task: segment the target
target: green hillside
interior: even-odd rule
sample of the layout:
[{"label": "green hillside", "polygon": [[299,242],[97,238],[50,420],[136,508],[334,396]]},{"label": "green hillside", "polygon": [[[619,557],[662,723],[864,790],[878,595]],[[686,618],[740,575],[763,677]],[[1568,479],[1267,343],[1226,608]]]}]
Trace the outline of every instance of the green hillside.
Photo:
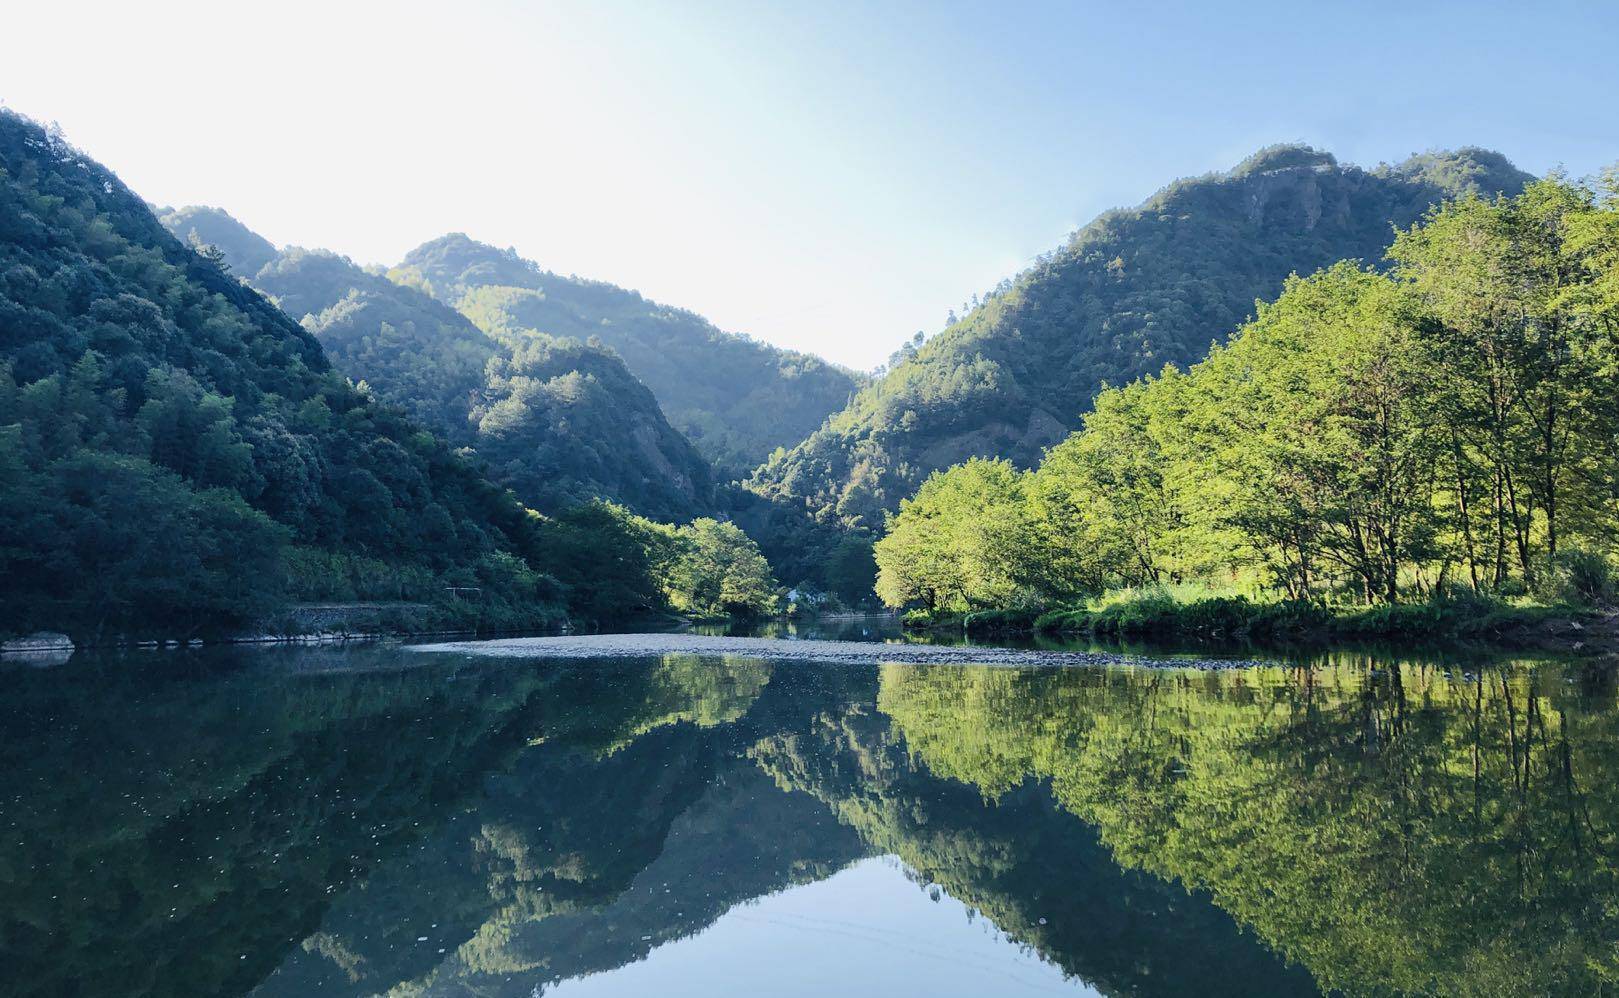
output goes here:
[{"label": "green hillside", "polygon": [[541,624],[561,615],[566,593],[547,573],[539,520],[436,437],[334,372],[317,338],[207,257],[181,244],[116,176],[66,143],[60,135],[13,113],[0,113],[0,601],[0,629],[15,633],[46,626],[90,638],[149,632],[168,637],[233,630],[291,601],[383,599],[459,605],[450,588],[477,592],[472,614],[484,623]]},{"label": "green hillside", "polygon": [[274,244],[245,226],[222,209],[203,206],[188,206],[179,208],[156,208],[157,219],[187,246],[196,249],[211,246],[219,250],[231,271],[241,277],[250,278],[276,257],[278,251]]},{"label": "green hillside", "polygon": [[487,331],[509,326],[598,341],[620,354],[630,371],[650,388],[670,419],[725,476],[741,477],[779,446],[791,446],[812,432],[859,387],[860,377],[816,357],[784,350],[719,330],[695,313],[664,306],[610,284],[546,272],[509,250],[504,251],[453,233],[416,248],[389,274],[394,280],[421,288],[461,310]]},{"label": "green hillside", "polygon": [[1255,299],[1273,299],[1290,273],[1308,273],[1345,258],[1379,261],[1398,226],[1409,225],[1438,200],[1469,191],[1516,193],[1529,178],[1498,154],[1475,149],[1420,155],[1396,166],[1364,170],[1307,147],[1279,146],[1260,151],[1229,172],[1176,182],[1133,209],[1108,212],[1074,234],[1066,244],[990,293],[978,307],[929,341],[797,446],[773,455],[749,483],[761,495],[809,505],[823,518],[874,527],[931,472],[976,456],[1005,457],[1024,467],[1078,426],[1099,388],[1198,360],[1253,312]]},{"label": "green hillside", "polygon": [[458,446],[472,448],[495,482],[513,489],[526,504],[549,513],[598,497],[622,503],[641,514],[661,520],[688,520],[712,509],[712,474],[706,461],[664,417],[655,398],[610,351],[577,340],[511,327],[489,336],[459,313],[422,293],[367,272],[334,253],[293,248],[259,271],[252,282],[315,334],[340,372],[365,383]]}]

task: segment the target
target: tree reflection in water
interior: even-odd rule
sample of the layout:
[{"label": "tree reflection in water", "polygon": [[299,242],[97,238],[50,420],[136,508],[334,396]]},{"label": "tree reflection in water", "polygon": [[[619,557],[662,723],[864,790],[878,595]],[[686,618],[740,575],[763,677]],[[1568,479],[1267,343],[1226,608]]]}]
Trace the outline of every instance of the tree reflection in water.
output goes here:
[{"label": "tree reflection in water", "polygon": [[1615,988],[1619,911],[1615,878],[1615,694],[1603,673],[1546,663],[1416,664],[1342,655],[1299,666],[1204,672],[1127,668],[1074,670],[892,665],[869,667],[686,657],[582,663],[418,659],[382,650],[107,656],[44,672],[6,667],[0,734],[0,991],[15,995],[402,993],[526,994],[558,980],[613,970],[707,927],[739,902],[823,878],[868,855],[895,854],[918,883],[949,892],[1056,967],[1106,993],[1177,994],[1596,994]]}]

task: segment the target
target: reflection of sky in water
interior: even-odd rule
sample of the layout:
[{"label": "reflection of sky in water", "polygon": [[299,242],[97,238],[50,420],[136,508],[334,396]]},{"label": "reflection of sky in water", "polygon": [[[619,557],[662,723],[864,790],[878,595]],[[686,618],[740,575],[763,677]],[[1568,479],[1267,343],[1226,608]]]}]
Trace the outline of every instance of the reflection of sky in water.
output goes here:
[{"label": "reflection of sky in water", "polygon": [[851,993],[931,996],[1099,995],[1008,938],[985,919],[942,891],[936,897],[910,879],[894,857],[878,857],[859,862],[825,880],[789,889],[735,908],[699,934],[655,949],[647,959],[608,973],[567,981],[545,993],[563,998],[597,998],[603,996],[758,994],[812,998]]}]

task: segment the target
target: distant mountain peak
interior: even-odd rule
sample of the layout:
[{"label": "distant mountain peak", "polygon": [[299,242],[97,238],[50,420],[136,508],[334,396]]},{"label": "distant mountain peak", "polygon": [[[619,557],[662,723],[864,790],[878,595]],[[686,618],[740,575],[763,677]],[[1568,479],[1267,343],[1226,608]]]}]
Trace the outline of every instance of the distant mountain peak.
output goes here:
[{"label": "distant mountain peak", "polygon": [[1412,155],[1398,164],[1385,168],[1387,175],[1434,186],[1450,196],[1473,194],[1484,196],[1516,193],[1534,177],[1518,168],[1502,153],[1475,146],[1465,146],[1454,150],[1432,150]]},{"label": "distant mountain peak", "polygon": [[242,223],[223,208],[197,205],[175,208],[163,207],[154,209],[154,213],[165,228],[193,249],[211,245],[221,251],[227,264],[238,277],[250,279],[275,258],[279,252],[274,244]]}]

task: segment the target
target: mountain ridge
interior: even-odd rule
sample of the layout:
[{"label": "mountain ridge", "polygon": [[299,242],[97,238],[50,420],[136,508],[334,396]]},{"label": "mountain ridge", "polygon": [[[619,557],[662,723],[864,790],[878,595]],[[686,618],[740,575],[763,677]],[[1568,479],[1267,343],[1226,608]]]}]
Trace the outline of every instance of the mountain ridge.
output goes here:
[{"label": "mountain ridge", "polygon": [[[337,368],[463,449],[476,454],[495,482],[514,489],[525,503],[548,514],[596,498],[623,503],[638,513],[661,520],[685,521],[714,510],[713,475],[704,458],[667,421],[653,396],[609,350],[526,330],[492,337],[460,312],[414,287],[396,283],[331,251],[290,246],[278,249],[221,209],[190,206],[166,211],[160,220],[176,234],[200,248],[215,247],[229,266],[317,338]],[[276,254],[261,264],[263,246]]]},{"label": "mountain ridge", "polygon": [[695,312],[654,302],[638,293],[609,283],[553,273],[509,250],[502,250],[455,232],[416,246],[389,274],[391,280],[419,287],[470,316],[481,328],[502,324],[599,341],[616,351],[632,372],[654,392],[668,417],[719,470],[739,479],[777,448],[798,442],[847,401],[864,378],[812,354],[782,349],[741,334],[725,332]]},{"label": "mountain ridge", "polygon": [[1426,153],[1370,170],[1341,165],[1332,154],[1303,145],[1277,145],[1258,150],[1231,170],[1173,182],[1132,208],[1105,211],[942,332],[923,344],[795,447],[775,453],[755,471],[746,486],[767,498],[804,505],[824,520],[873,529],[932,472],[975,456],[1006,457],[1025,467],[1076,427],[1098,389],[1199,359],[1211,344],[1233,332],[1259,299],[1273,297],[1289,273],[1307,273],[1346,258],[1377,260],[1396,229],[1413,223],[1437,201],[1468,192],[1516,192],[1530,178],[1499,154],[1478,149]]}]

